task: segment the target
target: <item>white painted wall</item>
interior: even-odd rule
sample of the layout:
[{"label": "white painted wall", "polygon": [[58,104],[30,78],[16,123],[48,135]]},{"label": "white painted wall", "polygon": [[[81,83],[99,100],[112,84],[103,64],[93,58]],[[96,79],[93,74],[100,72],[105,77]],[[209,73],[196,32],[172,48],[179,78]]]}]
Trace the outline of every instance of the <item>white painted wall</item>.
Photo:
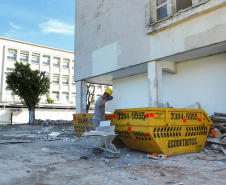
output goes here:
[{"label": "white painted wall", "polygon": [[113,43],[111,44],[106,46],[93,52],[92,57],[93,68],[92,69],[92,74],[93,76],[108,72],[109,71],[116,70],[117,68],[117,64],[118,56],[120,53],[120,49],[117,47],[119,47],[117,43]]},{"label": "white painted wall", "polygon": [[[73,120],[73,115],[75,112],[75,110],[71,109],[40,109],[36,108],[35,113],[35,119],[40,119],[44,120],[48,119],[53,120]],[[27,108],[22,108],[22,112],[14,112],[13,115],[13,124],[24,123],[28,123],[29,121],[29,113]],[[6,124],[6,123],[10,124],[11,122],[11,113],[9,109],[10,108],[0,108],[0,124]]]},{"label": "white painted wall", "polygon": [[[222,31],[226,29],[226,6],[222,7],[200,15],[163,30],[149,34],[146,33],[147,31],[145,27],[145,1],[137,0],[110,0],[106,1],[100,0],[91,1],[83,0],[76,0],[75,22],[76,26],[75,33],[75,49],[76,53],[75,58],[75,80],[83,80],[89,77],[103,74],[112,71],[153,60],[157,60],[163,57],[176,54],[180,52],[185,52],[194,49],[199,48],[221,42],[226,41],[226,32]],[[206,6],[204,4],[200,6]]]},{"label": "white painted wall", "polygon": [[219,112],[226,113],[226,81],[225,83],[226,75],[226,53],[216,55],[195,60],[179,63],[177,65],[177,73],[175,74],[163,73],[163,102],[165,103],[168,101],[170,105],[176,108],[183,108],[188,106],[196,102],[199,102],[201,106],[201,109],[203,109],[209,114],[213,114],[213,112]]},{"label": "white painted wall", "polygon": [[145,1],[137,0],[127,1],[129,0],[107,0],[109,1],[96,0],[91,2],[86,0],[76,0],[75,23],[76,27],[75,32],[75,49],[76,53],[75,58],[75,80],[80,80],[89,77],[105,73],[146,61],[149,59],[150,45],[149,37],[146,33],[145,26]]},{"label": "white painted wall", "polygon": [[154,60],[160,58],[178,53],[187,51],[193,49],[199,48],[205,46],[215,43],[226,41],[226,32],[221,31],[226,29],[226,6],[215,10],[206,14],[203,14],[197,17],[173,26],[162,31],[156,33],[150,36],[150,60]]},{"label": "white painted wall", "polygon": [[[184,108],[196,102],[200,102],[201,109],[204,109],[208,114],[212,114],[215,112],[219,112],[226,113],[226,82],[223,80],[226,79],[226,53],[216,55],[195,60],[177,63],[177,74],[172,74],[163,72],[162,80],[163,92],[163,103],[167,103],[174,108]],[[116,109],[148,107],[148,77],[147,73],[114,80],[113,83],[113,88],[121,91],[122,97]]]},{"label": "white painted wall", "polygon": [[132,108],[136,108],[147,107],[149,106],[148,91],[148,75],[146,72],[145,74],[141,74],[128,77],[119,79],[113,81],[113,90],[116,89],[120,91],[121,95],[122,95],[119,103],[117,107],[117,109]]}]

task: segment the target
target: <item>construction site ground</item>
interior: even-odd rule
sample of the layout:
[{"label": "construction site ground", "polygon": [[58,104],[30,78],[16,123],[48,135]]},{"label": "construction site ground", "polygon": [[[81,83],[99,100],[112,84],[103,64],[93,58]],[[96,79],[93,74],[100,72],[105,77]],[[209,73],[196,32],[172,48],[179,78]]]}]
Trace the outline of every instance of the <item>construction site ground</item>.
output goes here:
[{"label": "construction site ground", "polygon": [[[208,185],[223,185],[226,181],[226,163],[225,156],[220,152],[210,150],[206,150],[200,153],[195,153],[170,157],[165,160],[159,160],[147,158],[147,153],[135,151],[130,151],[127,147],[117,149],[120,151],[120,156],[114,159],[106,159],[103,154],[91,154],[86,160],[80,157],[88,155],[86,148],[80,145],[79,140],[74,133],[73,126],[54,126],[28,125],[10,125],[6,126],[0,126],[0,185],[64,185],[114,185],[120,184],[153,185],[174,185],[172,184],[197,185],[203,184]],[[54,132],[60,133],[58,139],[46,140],[41,137]]]}]

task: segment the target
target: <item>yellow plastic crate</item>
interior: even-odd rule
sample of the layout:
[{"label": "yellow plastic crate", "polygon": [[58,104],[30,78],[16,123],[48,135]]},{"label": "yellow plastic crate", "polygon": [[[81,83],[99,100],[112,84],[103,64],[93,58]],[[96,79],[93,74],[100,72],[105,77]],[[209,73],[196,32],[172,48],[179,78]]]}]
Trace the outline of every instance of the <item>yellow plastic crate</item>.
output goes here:
[{"label": "yellow plastic crate", "polygon": [[116,126],[115,130],[118,135],[128,148],[149,153],[154,153],[165,154],[169,156],[190,153],[198,152],[202,151],[211,125],[213,124],[211,120],[208,116],[203,110],[185,109],[159,108],[139,108],[135,109],[120,109],[116,110],[113,116],[113,120],[112,125]]}]

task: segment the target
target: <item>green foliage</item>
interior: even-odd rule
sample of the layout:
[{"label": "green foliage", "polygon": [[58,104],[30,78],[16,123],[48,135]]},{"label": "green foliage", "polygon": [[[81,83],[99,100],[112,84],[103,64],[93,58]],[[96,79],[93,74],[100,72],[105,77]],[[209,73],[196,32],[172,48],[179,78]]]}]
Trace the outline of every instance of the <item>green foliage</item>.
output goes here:
[{"label": "green foliage", "polygon": [[53,104],[54,102],[54,100],[49,97],[48,96],[47,101],[49,104]]},{"label": "green foliage", "polygon": [[41,72],[37,70],[32,70],[30,67],[30,63],[25,65],[21,62],[17,62],[14,64],[15,68],[15,72],[8,72],[6,78],[7,88],[11,89],[14,93],[14,94],[18,95],[21,99],[27,106],[34,105],[38,104],[42,95],[44,95],[48,93],[50,86],[50,79],[47,77],[45,77],[45,72]]},{"label": "green foliage", "polygon": [[95,99],[92,99],[92,103],[90,104],[95,105]]}]

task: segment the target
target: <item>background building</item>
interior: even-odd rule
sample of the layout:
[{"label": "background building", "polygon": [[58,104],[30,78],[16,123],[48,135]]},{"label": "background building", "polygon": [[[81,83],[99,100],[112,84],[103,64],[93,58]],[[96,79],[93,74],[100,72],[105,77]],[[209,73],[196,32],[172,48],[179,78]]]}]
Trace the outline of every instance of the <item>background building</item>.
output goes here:
[{"label": "background building", "polygon": [[[34,44],[0,37],[0,83],[0,103],[2,106],[0,109],[1,116],[0,117],[0,121],[5,122],[21,122],[26,123],[28,119],[28,115],[27,108],[22,108],[24,107],[21,103],[18,96],[14,95],[12,91],[6,87],[8,85],[5,83],[6,77],[6,73],[14,71],[14,65],[15,61],[31,64],[31,68],[35,70],[46,71],[46,75],[50,78],[51,83],[49,93],[48,95],[42,97],[40,104],[40,109],[36,109],[36,119],[65,119],[72,120],[72,115],[75,111],[76,88],[76,84],[74,81],[74,53],[69,51],[62,50]],[[104,86],[96,85],[95,97],[94,95],[95,99],[102,94],[104,90]],[[54,100],[54,105],[48,105],[46,100],[48,96]],[[20,109],[13,109],[9,107],[17,107]],[[12,112],[14,117],[12,119]],[[53,110],[53,108],[58,110]],[[51,110],[48,110],[49,107]]]},{"label": "background building", "polygon": [[84,112],[85,108],[84,103],[85,83],[96,83],[113,85],[113,88],[121,91],[122,97],[117,108],[162,107],[168,105],[177,108],[184,108],[196,102],[200,103],[201,108],[205,110],[209,115],[215,112],[226,112],[226,88],[224,80],[226,76],[226,31],[226,0],[129,0],[109,0],[107,1],[97,0],[91,3],[87,0],[76,0],[75,23],[75,49],[76,53],[75,58],[75,77],[77,92],[80,91],[82,95],[77,95],[76,108],[77,113]]}]

